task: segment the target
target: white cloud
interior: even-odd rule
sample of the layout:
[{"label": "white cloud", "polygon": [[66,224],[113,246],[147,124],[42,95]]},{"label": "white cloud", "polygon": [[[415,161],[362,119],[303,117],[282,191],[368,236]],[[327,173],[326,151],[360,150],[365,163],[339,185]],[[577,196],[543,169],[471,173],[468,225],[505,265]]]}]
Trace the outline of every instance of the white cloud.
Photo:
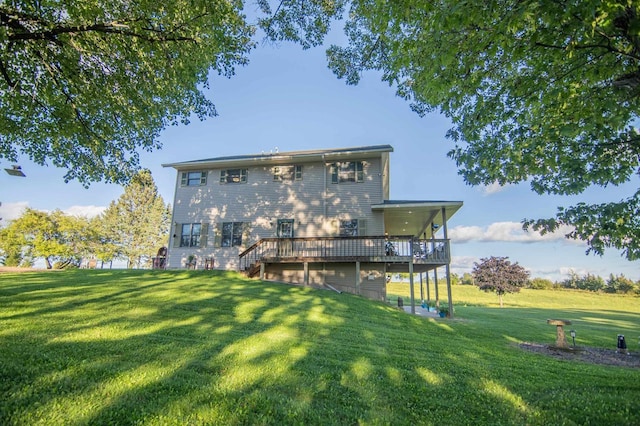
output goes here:
[{"label": "white cloud", "polygon": [[[25,201],[26,202],[4,203],[0,204],[0,217],[5,225],[10,221],[18,218],[23,214],[25,209],[29,207],[29,203]],[[103,206],[88,205],[86,206],[75,205],[77,206],[72,206],[63,210],[63,213],[74,216],[83,216],[89,218],[97,216],[103,212],[107,208]],[[45,211],[49,210],[42,210]]]},{"label": "white cloud", "polygon": [[82,216],[90,218],[100,215],[107,207],[101,206],[90,205],[86,206],[81,206],[75,205],[77,206],[72,206],[62,211],[66,214],[74,216]]},{"label": "white cloud", "polygon": [[0,206],[0,216],[5,224],[9,221],[13,220],[21,216],[24,210],[29,206],[28,202],[18,202],[16,203],[2,203]]},{"label": "white cloud", "polygon": [[449,236],[451,240],[457,243],[461,243],[474,241],[485,242],[519,242],[523,243],[546,242],[565,240],[565,235],[573,229],[568,226],[561,227],[556,232],[543,235],[532,230],[527,232],[522,229],[522,224],[518,222],[496,222],[486,227],[472,226],[459,226],[452,228],[449,232]]},{"label": "white cloud", "polygon": [[480,258],[469,256],[452,256],[451,263],[450,265],[452,272],[461,275],[465,273],[471,273],[475,262],[479,262]]},{"label": "white cloud", "polygon": [[489,185],[485,185],[480,188],[481,192],[486,196],[501,192],[502,191],[508,187],[513,185],[510,184],[504,185],[499,184],[498,182],[495,182]]}]

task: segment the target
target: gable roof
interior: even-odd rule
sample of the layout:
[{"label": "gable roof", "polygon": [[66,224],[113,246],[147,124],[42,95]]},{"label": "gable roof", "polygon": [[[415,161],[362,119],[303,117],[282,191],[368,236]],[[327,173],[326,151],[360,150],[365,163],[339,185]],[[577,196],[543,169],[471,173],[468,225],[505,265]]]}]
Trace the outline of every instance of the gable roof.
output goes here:
[{"label": "gable roof", "polygon": [[163,164],[162,167],[172,167],[179,170],[193,169],[205,167],[216,167],[245,166],[260,164],[282,164],[294,162],[327,161],[337,161],[342,159],[376,157],[385,152],[393,152],[393,147],[390,145],[376,145],[369,146],[316,150],[306,150],[282,152],[253,154],[216,157],[205,159]]}]

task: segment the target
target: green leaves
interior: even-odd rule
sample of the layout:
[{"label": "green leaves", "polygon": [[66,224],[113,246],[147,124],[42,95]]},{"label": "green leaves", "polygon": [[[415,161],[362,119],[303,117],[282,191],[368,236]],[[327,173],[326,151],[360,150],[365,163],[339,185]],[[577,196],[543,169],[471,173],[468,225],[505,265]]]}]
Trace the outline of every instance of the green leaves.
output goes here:
[{"label": "green leaves", "polygon": [[[451,1],[437,2],[402,2],[353,0],[345,26],[347,46],[331,46],[327,51],[329,67],[349,84],[357,84],[362,74],[369,70],[381,71],[383,80],[396,87],[398,96],[411,102],[411,108],[420,114],[438,109],[452,120],[454,127],[447,135],[456,144],[449,154],[468,183],[478,185],[530,182],[533,192],[556,194],[579,194],[591,186],[619,185],[635,177],[640,167],[640,135],[635,126],[640,112],[640,6],[625,0],[569,2],[515,2],[503,0],[484,2]],[[607,247],[620,247],[632,254],[636,231],[630,226],[626,235],[599,230],[596,238],[591,237],[599,223],[617,222],[619,212],[633,210],[632,204],[618,209],[607,209],[602,206],[589,206],[592,223],[573,216],[563,216],[564,220],[581,228],[573,236],[587,241],[597,253]]]},{"label": "green leaves", "polygon": [[188,121],[193,115],[201,119],[215,114],[214,105],[202,94],[210,69],[227,76],[233,75],[235,66],[247,63],[246,55],[253,45],[251,38],[254,30],[246,23],[239,3],[222,1],[180,0],[165,4],[148,1],[129,2],[93,0],[80,2],[14,2],[0,7],[0,129],[0,158],[15,159],[20,153],[40,164],[50,163],[68,169],[66,180],[77,179],[87,185],[92,181],[125,182],[132,177],[138,165],[138,148],[149,150],[158,148],[157,135],[166,126]]},{"label": "green leaves", "polygon": [[607,248],[615,248],[621,250],[623,255],[629,260],[640,260],[640,190],[630,198],[616,202],[591,205],[580,203],[575,206],[564,209],[559,209],[555,219],[524,220],[525,228],[530,226],[535,230],[543,233],[552,232],[561,225],[572,225],[575,229],[568,234],[567,238],[587,241],[588,245],[587,254],[591,253],[602,255]]}]

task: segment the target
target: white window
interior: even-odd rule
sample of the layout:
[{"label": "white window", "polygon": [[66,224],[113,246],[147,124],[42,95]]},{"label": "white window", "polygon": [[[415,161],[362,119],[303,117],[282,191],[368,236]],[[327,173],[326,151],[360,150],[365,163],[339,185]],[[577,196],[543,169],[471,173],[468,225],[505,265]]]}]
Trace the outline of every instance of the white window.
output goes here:
[{"label": "white window", "polygon": [[333,163],[331,166],[332,183],[334,184],[348,182],[364,182],[364,169],[362,161],[353,161],[351,162],[343,162]]},{"label": "white window", "polygon": [[207,177],[207,171],[193,171],[191,172],[181,172],[181,186],[201,186],[206,185]]},{"label": "white window", "polygon": [[248,173],[247,169],[227,169],[225,170],[221,170],[220,175],[220,183],[247,183],[247,177]]},{"label": "white window", "polygon": [[293,238],[294,234],[294,219],[278,219],[277,224],[277,237],[282,238]]},{"label": "white window", "polygon": [[351,237],[359,235],[358,230],[358,219],[351,219],[349,220],[340,220],[339,233],[340,237]]},{"label": "white window", "polygon": [[241,246],[244,227],[244,222],[222,222],[222,234],[221,247],[228,247]]},{"label": "white window", "polygon": [[298,180],[302,180],[302,165],[296,165],[294,166],[274,166],[272,172],[273,170],[273,181]]},{"label": "white window", "polygon": [[201,223],[190,223],[188,224],[182,224],[181,230],[180,245],[182,247],[196,247],[200,246],[201,228]]},{"label": "white window", "polygon": [[342,237],[355,237],[360,236],[360,237],[368,235],[367,232],[367,221],[364,217],[359,219],[355,219],[337,220],[332,221],[334,229],[335,235]]}]

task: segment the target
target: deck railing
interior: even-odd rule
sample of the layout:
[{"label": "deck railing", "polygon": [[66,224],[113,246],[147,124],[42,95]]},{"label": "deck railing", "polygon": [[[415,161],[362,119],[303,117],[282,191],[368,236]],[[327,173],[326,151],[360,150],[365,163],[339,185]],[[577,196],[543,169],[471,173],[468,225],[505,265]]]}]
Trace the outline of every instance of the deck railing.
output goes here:
[{"label": "deck railing", "polygon": [[305,238],[265,238],[256,243],[239,255],[239,270],[248,270],[254,265],[264,262],[276,263],[310,261],[354,261],[385,262],[408,262],[412,259],[414,263],[427,264],[443,264],[450,261],[449,240],[443,239],[419,239],[408,236],[387,237],[383,236],[377,237],[327,237]]}]

